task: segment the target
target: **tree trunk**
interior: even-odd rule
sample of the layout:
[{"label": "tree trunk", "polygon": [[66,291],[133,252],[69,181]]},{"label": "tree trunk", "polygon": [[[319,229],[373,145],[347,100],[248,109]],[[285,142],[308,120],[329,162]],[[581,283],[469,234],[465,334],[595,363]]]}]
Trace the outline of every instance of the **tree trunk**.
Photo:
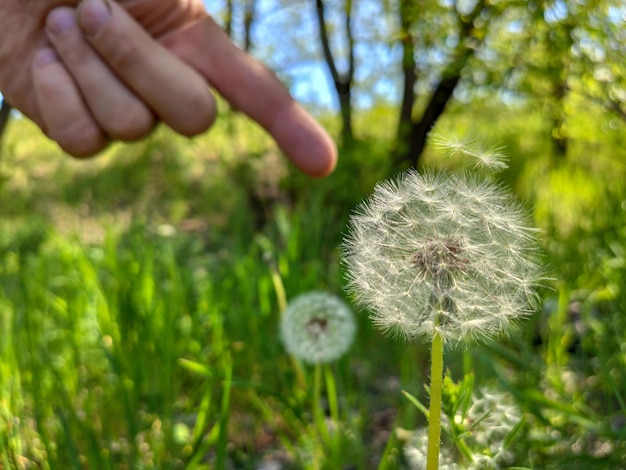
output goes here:
[{"label": "tree trunk", "polygon": [[[461,77],[461,72],[467,61],[474,53],[474,49],[468,48],[466,40],[472,36],[474,31],[474,22],[484,7],[485,0],[478,1],[470,14],[466,15],[457,14],[460,38],[454,61],[448,65],[432,94],[419,120],[415,120],[412,115],[415,99],[414,90],[417,79],[413,38],[403,32],[410,31],[410,24],[409,10],[411,3],[404,0],[400,2],[400,12],[403,31],[402,40],[403,56],[404,92],[400,111],[396,147],[393,153],[393,159],[396,166],[403,167],[409,166],[416,168],[426,145],[428,133],[443,113]],[[410,44],[405,43],[410,39]]]},{"label": "tree trunk", "polygon": [[443,77],[442,78],[433,92],[419,120],[401,120],[398,130],[398,134],[395,151],[393,157],[395,166],[417,168],[421,156],[425,148],[428,134],[443,113],[447,104],[452,97],[455,89],[461,77],[460,73],[461,67],[454,66],[455,72]]},{"label": "tree trunk", "polygon": [[224,28],[228,36],[232,38],[233,28],[233,1],[231,0],[227,0],[226,5],[226,15],[225,24]]},{"label": "tree trunk", "polygon": [[408,162],[412,168],[417,168],[421,156],[426,146],[428,134],[443,113],[447,104],[451,98],[460,79],[460,73],[450,77],[444,78],[440,81],[431,98],[420,120],[412,123],[408,137],[407,152],[402,157],[404,163]]},{"label": "tree trunk", "polygon": [[574,26],[570,19],[566,19],[559,29],[561,30],[560,38],[562,42],[559,46],[561,57],[560,57],[558,74],[555,78],[553,96],[556,101],[554,110],[552,135],[554,151],[557,157],[566,157],[568,152],[569,142],[569,138],[566,128],[566,102],[569,89],[568,90],[567,78],[570,74],[570,56],[573,43],[572,37]]},{"label": "tree trunk", "polygon": [[[251,34],[252,27],[255,17],[256,0],[246,0],[244,6],[243,29],[243,50],[249,53],[253,46]],[[225,31],[233,42],[236,36],[235,27],[233,22],[234,16],[234,10],[233,0],[227,0],[226,8],[227,10],[226,16]],[[226,105],[232,112],[237,113],[239,110],[231,104]]]},{"label": "tree trunk", "polygon": [[417,66],[415,58],[415,51],[414,38],[410,31],[411,23],[411,12],[412,0],[401,0],[398,11],[401,28],[401,43],[403,55],[402,63],[403,85],[403,92],[396,133],[395,143],[396,147],[393,152],[395,161],[401,161],[405,159],[400,155],[405,155],[409,150],[411,130],[413,126],[413,110],[415,102],[415,88],[417,80]]},{"label": "tree trunk", "polygon": [[339,102],[342,125],[341,137],[344,144],[354,141],[354,137],[352,125],[352,101],[351,88],[353,80],[355,64],[354,55],[354,39],[352,34],[351,21],[352,0],[346,0],[346,7],[344,28],[348,41],[348,70],[344,73],[340,73],[337,68],[335,60],[331,50],[329,36],[325,16],[325,6],[323,0],[315,0],[319,32],[324,56],[327,65],[332,77]]},{"label": "tree trunk", "polygon": [[567,156],[569,140],[565,130],[565,118],[566,114],[565,105],[565,100],[567,92],[567,86],[563,83],[559,84],[555,84],[555,89],[553,92],[553,97],[555,101],[552,106],[551,115],[551,137],[553,150],[555,157],[563,158]]},{"label": "tree trunk", "polygon": [[4,98],[0,107],[0,143],[1,143],[5,131],[10,118],[10,115],[12,108],[11,104]]},{"label": "tree trunk", "polygon": [[256,0],[247,0],[245,5],[244,18],[244,44],[243,49],[247,52],[251,51],[252,45],[251,30],[255,15]]}]

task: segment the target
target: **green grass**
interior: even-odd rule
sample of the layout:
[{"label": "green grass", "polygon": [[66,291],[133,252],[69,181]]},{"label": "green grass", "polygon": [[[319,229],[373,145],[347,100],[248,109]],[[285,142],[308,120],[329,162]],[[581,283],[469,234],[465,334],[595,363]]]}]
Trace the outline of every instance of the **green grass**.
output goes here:
[{"label": "green grass", "polygon": [[[224,120],[208,136],[188,141],[161,131],[145,142],[112,148],[101,158],[88,164],[63,158],[25,123],[13,122],[0,159],[0,468],[89,469],[259,468],[263,461],[282,462],[284,469],[408,468],[402,449],[407,432],[425,424],[423,413],[405,396],[427,402],[428,346],[396,343],[373,330],[365,314],[358,315],[358,337],[349,354],[326,369],[298,365],[287,356],[278,338],[282,287],[288,299],[308,290],[326,290],[342,295],[342,274],[337,251],[350,209],[391,171],[385,157],[388,142],[379,127],[361,124],[363,140],[343,153],[336,175],[324,181],[309,181],[281,163],[266,137],[237,117]],[[455,126],[471,121],[494,141],[508,143],[513,163],[505,178],[529,205],[544,233],[547,263],[554,281],[544,290],[545,307],[508,341],[446,352],[448,375],[458,382],[472,370],[475,391],[487,385],[512,394],[526,418],[511,446],[516,467],[585,469],[624,468],[626,433],[626,201],[624,153],[615,136],[581,129],[568,160],[561,162],[545,157],[549,145],[541,139],[539,118],[514,110],[500,119],[510,125],[492,128],[483,111],[476,117],[461,108],[453,111]],[[430,150],[425,162],[440,163]]]}]

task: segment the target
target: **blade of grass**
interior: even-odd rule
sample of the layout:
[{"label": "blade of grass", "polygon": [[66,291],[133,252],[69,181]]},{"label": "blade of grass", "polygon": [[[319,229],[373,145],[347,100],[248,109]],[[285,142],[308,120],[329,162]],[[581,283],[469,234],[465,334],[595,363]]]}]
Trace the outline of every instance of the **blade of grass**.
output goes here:
[{"label": "blade of grass", "polygon": [[219,432],[216,449],[216,470],[223,470],[226,466],[226,458],[228,439],[228,427],[230,411],[230,404],[232,381],[233,365],[230,355],[227,351],[223,357],[224,375],[222,397],[220,412],[219,428]]}]

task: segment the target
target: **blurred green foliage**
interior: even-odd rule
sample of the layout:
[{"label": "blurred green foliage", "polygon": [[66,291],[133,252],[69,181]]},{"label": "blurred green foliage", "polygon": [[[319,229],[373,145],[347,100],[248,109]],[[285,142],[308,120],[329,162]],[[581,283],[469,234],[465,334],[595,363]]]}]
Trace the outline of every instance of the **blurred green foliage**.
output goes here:
[{"label": "blurred green foliage", "polygon": [[[13,121],[0,160],[0,468],[258,468],[273,461],[287,468],[406,468],[402,432],[423,425],[425,419],[400,390],[424,401],[428,363],[427,346],[398,344],[373,331],[365,314],[359,315],[358,340],[348,355],[332,366],[340,415],[328,425],[338,437],[343,452],[331,452],[310,415],[314,369],[303,366],[304,387],[278,339],[280,284],[289,298],[313,288],[342,294],[342,275],[337,251],[349,212],[381,179],[395,172],[388,159],[393,137],[392,113],[382,106],[358,115],[355,125],[360,138],[342,153],[336,174],[324,180],[309,180],[286,165],[266,136],[238,115],[226,115],[208,135],[187,141],[162,129],[145,141],[126,146],[115,145],[93,162],[65,159],[24,120]],[[487,386],[511,393],[526,419],[511,447],[516,465],[532,468],[620,468],[626,466],[626,161],[623,122],[607,126],[601,108],[583,102],[568,123],[573,138],[566,157],[553,155],[546,122],[534,107],[477,101],[452,105],[436,130],[473,128],[479,136],[508,150],[511,166],[502,177],[533,212],[537,225],[542,228],[548,274],[544,308],[506,342],[447,352],[449,376],[458,381],[473,370],[475,390]],[[423,165],[450,166],[428,147]]]}]

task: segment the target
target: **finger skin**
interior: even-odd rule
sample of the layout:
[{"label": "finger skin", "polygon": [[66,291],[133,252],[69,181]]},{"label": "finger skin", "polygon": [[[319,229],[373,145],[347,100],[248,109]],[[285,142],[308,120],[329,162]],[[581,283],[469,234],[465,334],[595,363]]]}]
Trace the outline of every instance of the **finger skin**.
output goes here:
[{"label": "finger skin", "polygon": [[[190,136],[206,131],[213,123],[216,113],[216,106],[208,85],[198,73],[157,42],[118,4],[107,0],[86,0],[78,8],[78,21],[88,40],[104,60],[130,88],[146,102],[166,124],[179,133]],[[103,3],[109,11],[110,17],[104,24],[98,25],[98,17]]]},{"label": "finger skin", "polygon": [[270,133],[287,156],[299,169],[312,176],[323,177],[332,172],[337,162],[337,151],[334,142],[322,127],[293,99],[285,88],[270,70],[236,47],[222,29],[208,15],[186,27],[164,36],[161,40],[164,45],[197,69],[221,95],[237,108],[256,121]]},{"label": "finger skin", "polygon": [[86,41],[76,22],[76,10],[68,7],[61,7],[50,12],[47,18],[47,27],[48,37],[69,73],[74,79],[93,116],[102,129],[112,138],[123,140],[134,140],[146,136],[155,126],[155,119],[150,109],[123,84]]},{"label": "finger skin", "polygon": [[46,134],[68,153],[77,157],[84,157],[91,156],[103,149],[107,144],[107,140],[96,123],[91,116],[74,82],[54,51],[48,48],[43,48],[35,57],[32,68],[35,93],[45,126]]},{"label": "finger skin", "polygon": [[[194,99],[183,99],[182,110],[169,114],[158,108],[159,117],[174,121],[181,120],[187,123],[187,129],[181,129],[182,133],[193,134],[207,127],[206,121],[213,121],[215,103],[211,101],[209,119],[197,118],[187,111],[205,113],[207,109],[202,98],[207,91],[205,79],[214,85],[235,106],[248,114],[273,135],[282,149],[298,168],[314,176],[324,176],[334,169],[337,156],[335,145],[326,132],[292,99],[273,74],[233,46],[228,38],[206,13],[201,0],[119,0],[119,5],[124,7],[150,35],[201,74],[204,79],[192,79],[196,92],[198,83],[203,87]],[[16,108],[36,122],[49,135],[46,120],[50,118],[50,110],[42,111],[40,97],[51,92],[49,88],[37,92],[33,80],[34,70],[31,66],[36,51],[50,44],[42,27],[48,12],[55,7],[64,5],[76,7],[80,0],[0,0],[0,23],[6,40],[0,42],[0,89]],[[127,34],[119,34],[119,30],[108,35],[116,37],[113,47],[123,49],[112,53],[113,63],[121,62],[123,67],[113,67],[124,83],[128,82],[119,72],[128,61],[132,70],[132,48]],[[160,70],[153,66],[160,61],[148,54],[149,73],[141,72],[142,64],[136,64],[129,88],[135,91],[140,90]],[[161,79],[149,93],[136,92],[143,101],[151,105],[144,95],[153,98],[173,96],[166,80]],[[92,44],[97,43],[101,33],[103,42],[107,42],[105,29],[90,35]],[[88,24],[90,7],[86,8],[93,0],[86,0],[80,9]],[[182,68],[178,65],[167,69],[177,78]],[[108,1],[108,5],[114,15],[118,2]],[[172,97],[171,102],[163,107],[174,106],[182,100]],[[142,55],[134,56],[141,61]]]}]

